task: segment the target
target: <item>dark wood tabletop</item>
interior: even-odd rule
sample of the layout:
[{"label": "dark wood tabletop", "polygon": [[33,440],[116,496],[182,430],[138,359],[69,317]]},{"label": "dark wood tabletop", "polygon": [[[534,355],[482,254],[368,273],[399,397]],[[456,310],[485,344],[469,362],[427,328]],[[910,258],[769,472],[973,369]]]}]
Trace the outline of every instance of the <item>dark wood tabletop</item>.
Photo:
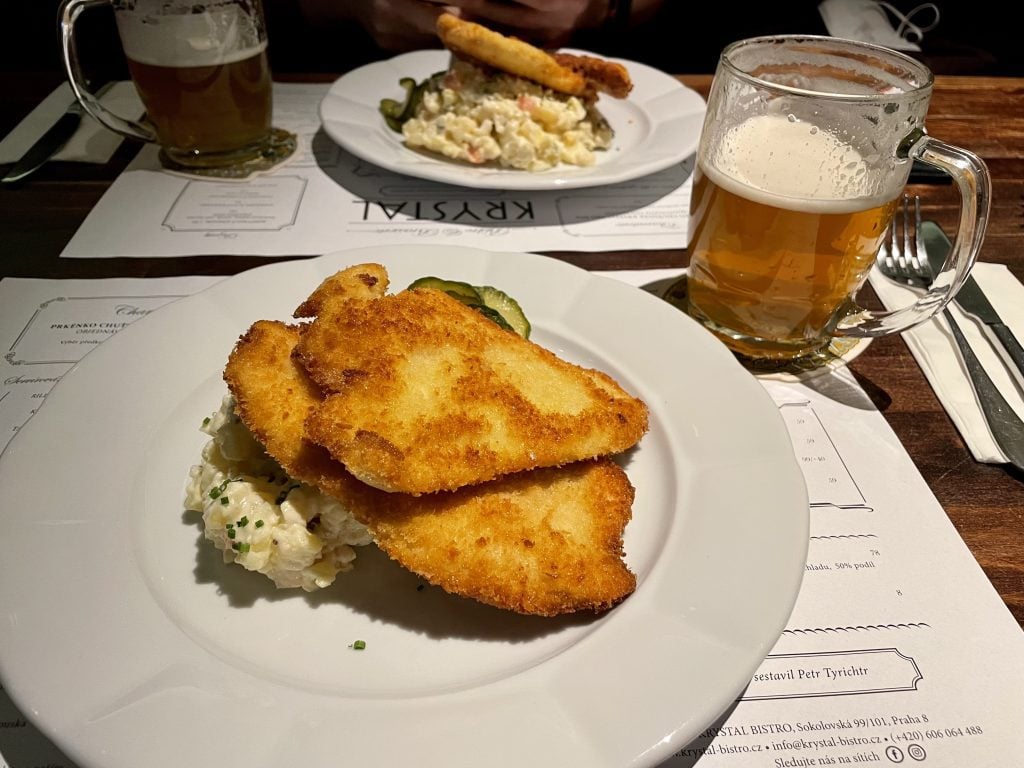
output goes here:
[{"label": "dark wood tabletop", "polygon": [[[899,335],[875,340],[851,366],[858,380],[897,434],[917,467],[1018,622],[1024,627],[1024,474],[1006,466],[976,463]],[[0,189],[0,277],[76,278],[135,277],[198,274],[231,274],[278,259],[250,256],[117,259],[60,259],[59,254],[96,202],[137,151],[139,145],[126,141],[107,165],[101,167],[52,162],[18,187]],[[930,135],[974,151],[986,161],[994,181],[993,205],[981,261],[1005,264],[1024,281],[1024,77],[938,77],[927,123]],[[0,104],[0,135],[5,135],[61,81],[55,73],[21,73],[5,82],[5,98]],[[684,267],[688,259],[685,249],[588,253],[553,252],[548,254],[590,269]],[[949,183],[917,183],[907,190],[922,197],[924,214],[952,233],[957,227],[958,193]],[[684,83],[706,96],[711,82],[710,75],[680,76]],[[331,81],[329,75],[280,79]]]}]

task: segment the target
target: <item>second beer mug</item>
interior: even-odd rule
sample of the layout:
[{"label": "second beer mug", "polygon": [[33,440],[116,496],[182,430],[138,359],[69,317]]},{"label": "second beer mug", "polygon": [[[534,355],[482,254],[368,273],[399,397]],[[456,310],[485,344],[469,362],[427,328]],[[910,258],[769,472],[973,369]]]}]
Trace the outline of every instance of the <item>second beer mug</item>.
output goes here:
[{"label": "second beer mug", "polygon": [[[971,153],[928,136],[923,127],[934,80],[926,66],[899,53],[872,45],[826,37],[784,36],[742,40],[724,49],[712,86],[698,154],[691,202],[688,291],[689,312],[742,358],[754,360],[810,360],[822,354],[834,336],[875,337],[905,330],[937,314],[966,280],[980,247],[989,213],[990,179],[983,162]],[[915,159],[946,170],[960,188],[962,203],[960,225],[950,257],[931,292],[913,305],[889,313],[860,309],[853,301],[871,269]]]},{"label": "second beer mug", "polygon": [[[294,137],[272,128],[272,82],[268,63],[265,21],[260,0],[217,0],[202,4],[177,0],[63,0],[60,11],[62,42],[66,69],[73,91],[86,110],[96,119],[118,133],[161,145],[163,163],[171,168],[196,171],[240,167],[248,163],[274,163],[294,151]],[[129,121],[106,110],[86,88],[75,46],[74,23],[82,9],[99,5],[112,5],[119,34],[133,81],[146,110],[145,122]]]}]

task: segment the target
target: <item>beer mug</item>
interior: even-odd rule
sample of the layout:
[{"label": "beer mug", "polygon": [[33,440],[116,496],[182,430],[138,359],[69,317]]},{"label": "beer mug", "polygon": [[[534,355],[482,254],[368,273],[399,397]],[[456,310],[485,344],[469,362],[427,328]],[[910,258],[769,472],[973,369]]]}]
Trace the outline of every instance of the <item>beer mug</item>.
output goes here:
[{"label": "beer mug", "polygon": [[[828,37],[786,35],[741,40],[724,48],[713,80],[694,173],[689,226],[688,311],[743,359],[760,362],[811,361],[824,356],[834,336],[875,337],[907,330],[939,313],[965,281],[980,249],[988,217],[991,181],[985,165],[976,155],[927,135],[924,124],[934,80],[927,67],[908,56],[874,45]],[[915,160],[943,169],[954,180],[962,198],[959,228],[949,257],[931,290],[913,305],[886,312],[865,310],[854,300],[874,263]]]},{"label": "beer mug", "polygon": [[[160,145],[163,164],[183,170],[228,168],[251,161],[274,159],[290,149],[281,146],[282,138],[272,127],[272,84],[267,55],[267,37],[261,0],[212,0],[203,4],[186,0],[63,0],[60,9],[61,35],[65,67],[73,92],[86,111],[105,126],[123,135]],[[84,8],[112,4],[119,36],[127,59],[129,71],[147,114],[143,121],[130,120],[109,112],[87,88],[76,52],[74,23]]]}]

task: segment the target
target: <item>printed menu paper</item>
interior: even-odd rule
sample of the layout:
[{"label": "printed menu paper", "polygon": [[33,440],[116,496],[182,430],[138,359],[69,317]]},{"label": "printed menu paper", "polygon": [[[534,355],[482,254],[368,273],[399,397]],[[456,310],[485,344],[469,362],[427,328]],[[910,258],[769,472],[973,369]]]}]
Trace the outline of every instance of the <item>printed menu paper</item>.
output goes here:
[{"label": "printed menu paper", "polygon": [[[740,697],[719,720],[664,764],[665,768],[799,768],[850,765],[919,765],[934,768],[1010,765],[1024,753],[1024,634],[982,571],[885,420],[849,372],[842,370],[808,380],[763,380],[788,430],[808,487],[810,502],[810,541],[803,584],[787,627]],[[40,404],[51,387],[88,349],[142,315],[223,278],[193,277],[133,280],[61,281],[9,279],[0,281],[0,326],[5,350],[3,387],[0,391],[0,451]],[[0,690],[0,768],[40,765],[73,768],[73,763],[45,738]],[[604,273],[655,292],[673,277],[666,271]]]},{"label": "printed menu paper", "polygon": [[191,255],[317,255],[343,249],[380,244],[382,237],[395,244],[430,242],[515,251],[594,251],[684,248],[686,241],[693,157],[664,171],[629,182],[585,189],[532,191],[491,190],[452,186],[396,174],[356,158],[336,145],[321,129],[317,109],[329,85],[275,84],[275,124],[298,134],[300,147],[295,156],[270,173],[241,182],[200,179],[162,171],[155,146],[145,146],[99,201],[60,255],[71,258],[168,257]]}]

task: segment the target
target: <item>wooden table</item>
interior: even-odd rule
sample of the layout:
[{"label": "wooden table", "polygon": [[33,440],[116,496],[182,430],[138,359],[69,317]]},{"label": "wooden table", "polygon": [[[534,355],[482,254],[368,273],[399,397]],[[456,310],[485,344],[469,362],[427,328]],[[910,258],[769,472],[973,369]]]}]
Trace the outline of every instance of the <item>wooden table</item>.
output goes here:
[{"label": "wooden table", "polygon": [[[898,435],[918,468],[1018,622],[1024,627],[1024,474],[1003,466],[984,465],[974,461],[900,336],[875,341],[851,366],[857,378]],[[196,274],[231,274],[272,261],[268,258],[199,256],[169,259],[59,259],[59,255],[88,212],[138,149],[127,141],[106,167],[53,163],[17,189],[0,189],[0,276],[59,278],[139,277]],[[1024,281],[1024,78],[942,77],[937,82],[928,121],[931,135],[975,151],[987,162],[994,180],[992,215],[980,260],[1003,263]],[[681,250],[549,254],[589,269],[684,267],[687,262],[687,251]],[[5,134],[61,80],[56,73],[9,76],[0,110],[0,135]],[[908,191],[922,196],[924,215],[954,232],[957,221],[958,194],[950,184],[914,184]],[[711,82],[710,75],[681,76],[683,82],[706,96]],[[321,75],[302,79],[328,81],[334,78]]]}]

